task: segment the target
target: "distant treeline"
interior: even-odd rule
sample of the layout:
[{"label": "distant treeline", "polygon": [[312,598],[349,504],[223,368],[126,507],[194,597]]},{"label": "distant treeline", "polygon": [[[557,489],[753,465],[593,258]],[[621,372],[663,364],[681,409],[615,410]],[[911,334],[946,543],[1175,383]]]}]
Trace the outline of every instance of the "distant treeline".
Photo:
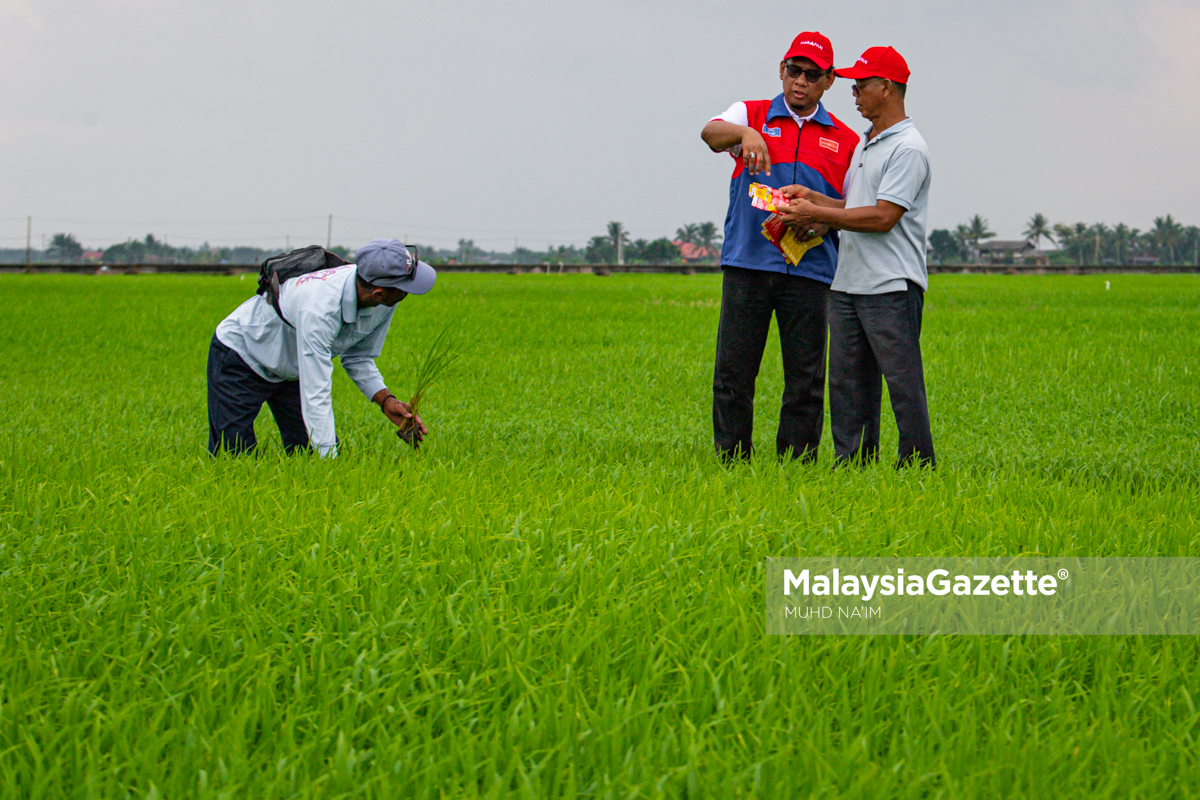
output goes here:
[{"label": "distant treeline", "polygon": [[[1120,223],[1112,227],[1104,223],[1051,224],[1040,212],[1031,217],[1020,240],[998,241],[987,220],[978,215],[953,229],[934,229],[928,236],[928,256],[933,263],[1084,264],[1128,266],[1143,264],[1183,265],[1200,263],[1200,227],[1180,225],[1171,215],[1155,218],[1153,227],[1145,231]],[[415,243],[422,259],[431,263],[557,264],[649,264],[718,263],[722,237],[715,222],[693,223],[678,228],[673,238],[631,240],[622,222],[610,222],[605,233],[592,237],[587,246],[559,245],[541,251],[515,245],[513,251],[489,251],[475,245],[473,239],[459,239],[456,248],[438,248]],[[90,261],[112,264],[147,263],[178,264],[255,264],[281,251],[251,247],[173,247],[149,234],[142,240],[128,240],[97,251],[87,251],[72,233],[55,233],[46,249],[28,251],[31,262],[71,263]],[[25,249],[0,249],[0,263],[17,264],[26,262]],[[354,252],[339,244],[330,250],[351,260]],[[1055,248],[1042,249],[1043,239]]]},{"label": "distant treeline", "polygon": [[[930,259],[938,263],[1017,263],[1084,264],[1126,266],[1143,264],[1196,265],[1200,262],[1200,227],[1183,226],[1170,215],[1155,218],[1153,228],[1145,231],[1120,223],[1111,227],[1104,223],[1050,224],[1044,214],[1038,213],[1032,216],[1023,232],[1024,239],[1012,241],[992,241],[996,236],[985,219],[977,214],[954,230],[936,229],[930,232],[928,243]],[[1052,250],[1039,248],[1043,239],[1057,246]]]},{"label": "distant treeline", "polygon": [[[632,240],[621,222],[610,222],[606,234],[593,237],[586,247],[562,245],[539,251],[517,246],[511,251],[489,251],[476,246],[473,239],[460,239],[454,249],[440,248],[413,243],[422,259],[434,264],[459,263],[533,264],[550,263],[600,264],[607,263],[674,263],[714,261],[719,257],[721,236],[715,222],[689,224],[678,228],[675,239]],[[88,250],[72,233],[56,233],[44,251],[32,250],[28,253],[30,262],[71,263],[91,261],[109,264],[253,264],[277,254],[280,250],[249,247],[174,247],[148,233],[143,240],[128,240],[100,250]],[[25,249],[0,250],[0,263],[18,264],[26,261]],[[354,251],[340,244],[329,248],[343,258],[352,259]],[[312,243],[296,242],[297,247]]]}]

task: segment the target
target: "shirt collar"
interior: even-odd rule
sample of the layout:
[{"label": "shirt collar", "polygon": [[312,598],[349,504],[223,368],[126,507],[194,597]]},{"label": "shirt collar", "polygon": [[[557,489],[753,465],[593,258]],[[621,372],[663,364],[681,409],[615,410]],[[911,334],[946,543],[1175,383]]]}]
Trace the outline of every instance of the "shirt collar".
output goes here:
[{"label": "shirt collar", "polygon": [[905,119],[893,125],[878,135],[873,139],[870,138],[870,129],[864,132],[864,138],[868,146],[910,127],[914,124],[910,117]]},{"label": "shirt collar", "polygon": [[832,117],[825,109],[820,100],[814,112],[805,118],[798,117],[787,104],[781,92],[772,102],[768,114],[768,120],[778,117],[789,116],[799,124],[804,121],[813,121],[830,128],[837,128]]},{"label": "shirt collar", "polygon": [[343,321],[347,324],[352,324],[356,322],[358,317],[357,294],[357,273],[356,268],[349,270],[349,275],[344,283],[341,301]]}]

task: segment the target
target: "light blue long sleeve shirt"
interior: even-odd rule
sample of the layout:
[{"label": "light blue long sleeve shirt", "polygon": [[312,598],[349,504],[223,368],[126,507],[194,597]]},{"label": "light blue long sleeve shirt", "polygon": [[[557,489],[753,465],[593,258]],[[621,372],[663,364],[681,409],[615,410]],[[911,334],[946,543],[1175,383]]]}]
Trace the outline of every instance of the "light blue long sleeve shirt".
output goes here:
[{"label": "light blue long sleeve shirt", "polygon": [[336,432],[331,398],[333,358],[339,356],[344,370],[368,399],[387,387],[374,361],[382,351],[394,309],[384,305],[358,310],[355,265],[347,265],[308,274],[285,282],[281,288],[280,307],[290,326],[282,320],[264,297],[257,295],[246,301],[217,326],[216,338],[239,355],[256,374],[272,383],[299,379],[304,420],[312,444],[322,456],[336,456]]}]

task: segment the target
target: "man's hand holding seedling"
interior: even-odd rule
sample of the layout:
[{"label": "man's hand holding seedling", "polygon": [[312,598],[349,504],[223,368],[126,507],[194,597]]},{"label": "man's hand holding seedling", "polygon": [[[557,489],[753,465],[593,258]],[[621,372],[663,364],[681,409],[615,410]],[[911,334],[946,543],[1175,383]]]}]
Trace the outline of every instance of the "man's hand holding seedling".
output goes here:
[{"label": "man's hand holding seedling", "polygon": [[374,399],[380,406],[386,417],[401,430],[396,433],[416,449],[428,432],[419,415],[413,413],[409,404],[400,401],[386,390],[381,390]]}]

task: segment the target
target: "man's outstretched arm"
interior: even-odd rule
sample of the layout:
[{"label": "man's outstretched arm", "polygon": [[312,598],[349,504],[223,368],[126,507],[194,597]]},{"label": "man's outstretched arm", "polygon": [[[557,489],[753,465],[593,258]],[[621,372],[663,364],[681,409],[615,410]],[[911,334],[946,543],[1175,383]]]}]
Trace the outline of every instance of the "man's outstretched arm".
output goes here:
[{"label": "man's outstretched arm", "polygon": [[886,200],[878,200],[876,206],[866,206],[847,209],[843,207],[819,205],[798,197],[792,200],[779,214],[786,223],[798,229],[815,224],[824,224],[836,229],[867,233],[886,233],[895,226],[906,211],[904,207]]},{"label": "man's outstretched arm", "polygon": [[741,158],[744,165],[751,175],[762,173],[770,175],[770,158],[765,140],[759,132],[750,127],[736,124],[722,119],[713,119],[708,122],[702,130],[701,137],[712,150],[719,152],[740,146],[740,153],[734,153]]},{"label": "man's outstretched arm", "polygon": [[830,208],[845,208],[845,200],[840,198],[832,198],[805,186],[794,184],[779,189],[789,200],[802,199],[814,205]]}]

